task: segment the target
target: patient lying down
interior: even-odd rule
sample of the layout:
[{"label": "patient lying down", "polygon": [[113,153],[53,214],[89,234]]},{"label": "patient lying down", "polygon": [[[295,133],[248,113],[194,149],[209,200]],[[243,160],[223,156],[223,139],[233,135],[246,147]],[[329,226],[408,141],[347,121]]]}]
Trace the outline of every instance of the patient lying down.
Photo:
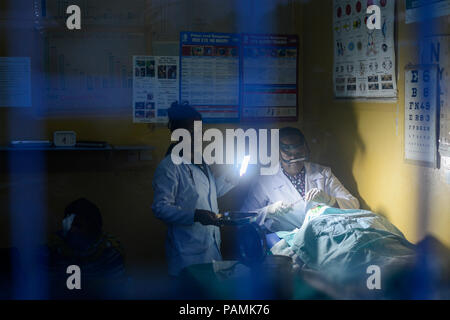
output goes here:
[{"label": "patient lying down", "polygon": [[272,254],[289,256],[293,259],[294,267],[308,280],[313,282],[316,287],[321,286],[332,296],[339,298],[378,298],[427,299],[431,298],[448,299],[450,295],[449,272],[449,250],[436,241],[428,239],[416,245],[410,243],[398,229],[385,218],[372,212],[363,210],[344,210],[322,205],[318,205],[308,211],[301,227],[290,232],[281,231],[276,234],[282,239],[271,248]]}]

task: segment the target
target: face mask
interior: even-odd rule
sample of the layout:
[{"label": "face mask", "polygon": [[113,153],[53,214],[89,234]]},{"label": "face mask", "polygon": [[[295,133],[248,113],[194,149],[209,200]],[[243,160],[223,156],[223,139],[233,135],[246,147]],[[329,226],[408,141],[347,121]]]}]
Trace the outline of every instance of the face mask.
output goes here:
[{"label": "face mask", "polygon": [[67,234],[70,230],[74,219],[76,215],[72,213],[65,217],[62,222],[62,231],[64,236],[68,235]]}]

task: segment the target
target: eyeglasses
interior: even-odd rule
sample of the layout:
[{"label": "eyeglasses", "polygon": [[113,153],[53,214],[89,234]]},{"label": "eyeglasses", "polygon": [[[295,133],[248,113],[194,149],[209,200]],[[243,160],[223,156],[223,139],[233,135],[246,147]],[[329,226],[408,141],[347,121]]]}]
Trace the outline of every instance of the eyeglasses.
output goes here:
[{"label": "eyeglasses", "polygon": [[284,144],[280,142],[280,148],[283,152],[290,153],[291,153],[303,147],[304,149],[305,145],[304,143],[292,144]]}]

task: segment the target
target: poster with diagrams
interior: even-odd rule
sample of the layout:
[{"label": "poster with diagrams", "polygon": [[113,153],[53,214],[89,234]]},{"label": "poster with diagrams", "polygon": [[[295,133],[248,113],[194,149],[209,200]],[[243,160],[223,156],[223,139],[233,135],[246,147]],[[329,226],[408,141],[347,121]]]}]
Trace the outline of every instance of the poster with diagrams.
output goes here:
[{"label": "poster with diagrams", "polygon": [[173,102],[178,100],[179,92],[179,56],[133,56],[133,123],[146,123],[167,122],[167,110]]},{"label": "poster with diagrams", "polygon": [[239,34],[196,32],[180,32],[180,101],[187,101],[201,113],[204,121],[225,122],[239,122],[240,114],[240,38]]},{"label": "poster with diagrams", "polygon": [[244,121],[249,120],[259,120],[263,119],[278,120],[297,120],[298,90],[297,82],[298,76],[298,37],[295,35],[268,35],[242,34],[242,87],[241,91],[242,97],[242,118]]},{"label": "poster with diagrams", "polygon": [[410,66],[405,69],[405,114],[404,137],[404,153],[405,159],[435,168],[437,163],[437,140],[436,142],[437,127],[438,77],[438,70],[437,65],[421,65],[419,66]]},{"label": "poster with diagrams", "polygon": [[427,38],[421,42],[421,46],[420,50],[421,54],[421,64],[438,64],[439,97],[440,116],[439,117],[439,151],[441,156],[450,157],[450,78],[449,74],[450,70],[450,35],[443,36],[436,36]]},{"label": "poster with diagrams", "polygon": [[[333,30],[334,66],[333,74],[334,96],[340,98],[397,98],[397,93],[394,36],[394,20],[395,0],[334,0],[333,17]],[[368,29],[367,20],[370,15],[366,13],[367,6],[372,4],[379,6],[381,13],[380,29]]]}]

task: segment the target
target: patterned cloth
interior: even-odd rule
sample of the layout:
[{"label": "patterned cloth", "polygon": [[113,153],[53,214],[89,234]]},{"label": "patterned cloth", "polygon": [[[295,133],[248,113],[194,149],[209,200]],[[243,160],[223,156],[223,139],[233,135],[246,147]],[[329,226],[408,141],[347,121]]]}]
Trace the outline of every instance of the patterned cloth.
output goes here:
[{"label": "patterned cloth", "polygon": [[48,244],[43,249],[44,266],[51,275],[56,276],[62,276],[67,277],[66,272],[67,266],[74,264],[79,266],[83,272],[83,276],[87,278],[119,278],[125,276],[124,257],[123,250],[120,242],[109,234],[103,233],[98,242],[85,252],[80,252],[76,251],[69,246],[64,239],[61,233],[51,234]]},{"label": "patterned cloth", "polygon": [[289,175],[286,171],[282,168],[283,173],[287,176],[290,181],[303,198],[305,197],[305,181],[306,171],[304,165],[303,167],[299,173],[294,176]]}]

